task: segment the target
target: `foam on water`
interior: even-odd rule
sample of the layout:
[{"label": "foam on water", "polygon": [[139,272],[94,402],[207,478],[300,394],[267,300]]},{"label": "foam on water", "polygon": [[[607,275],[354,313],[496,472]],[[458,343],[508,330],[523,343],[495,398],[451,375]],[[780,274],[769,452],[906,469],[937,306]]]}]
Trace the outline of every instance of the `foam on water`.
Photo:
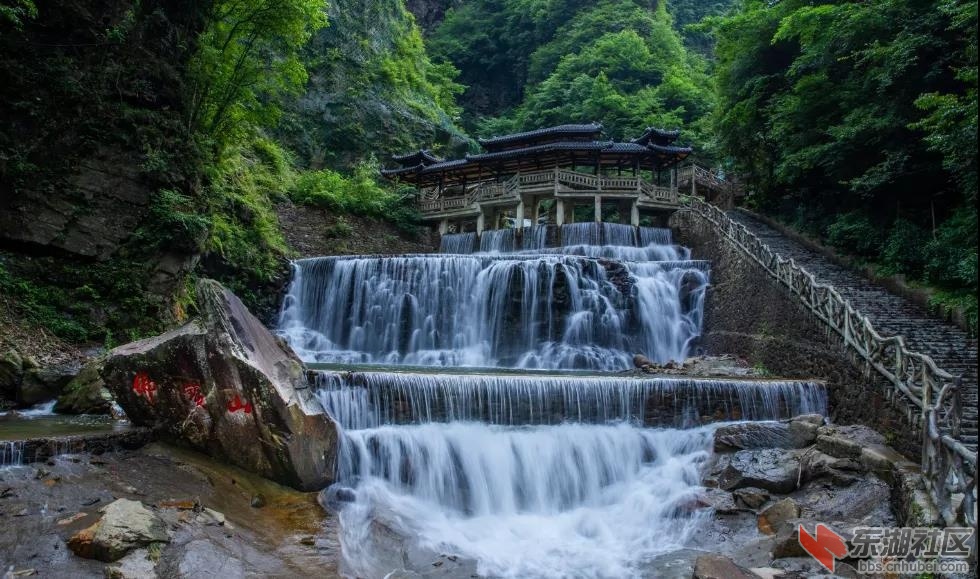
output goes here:
[{"label": "foam on water", "polygon": [[603,426],[572,424],[544,427],[504,428],[472,423],[454,423],[404,427],[383,427],[349,433],[343,479],[357,485],[357,502],[341,510],[341,540],[349,573],[374,577],[389,571],[376,558],[369,539],[371,522],[380,518],[398,532],[415,538],[423,548],[476,560],[481,574],[497,577],[634,577],[653,556],[682,547],[706,515],[686,508],[698,494],[699,466],[709,455],[713,429],[673,430],[641,429],[624,424]]},{"label": "foam on water", "polygon": [[776,420],[809,413],[826,413],[827,397],[824,384],[799,381],[738,381],[718,379],[600,377],[478,375],[445,375],[381,372],[320,372],[318,376],[316,393],[323,406],[344,429],[362,429],[395,424],[421,424],[435,422],[478,421],[495,425],[544,425],[568,422],[593,423],[627,422],[639,425],[689,427],[700,425],[706,415],[712,420]]},{"label": "foam on water", "polygon": [[[475,246],[475,234],[444,235],[443,249],[454,254],[387,257],[320,258],[295,261],[293,279],[280,316],[279,330],[303,359],[310,362],[561,369],[622,370],[630,367],[633,355],[639,352],[656,361],[681,360],[689,354],[693,341],[700,335],[704,292],[709,276],[706,262],[690,261],[690,251],[670,244],[670,230],[590,223],[564,226],[560,232],[567,245],[555,248],[541,248],[548,236],[546,227],[527,227],[521,232],[522,244],[537,248],[517,252],[514,230],[487,231],[481,237],[482,253],[464,255],[466,248]],[[597,245],[608,241],[619,245]]]}]

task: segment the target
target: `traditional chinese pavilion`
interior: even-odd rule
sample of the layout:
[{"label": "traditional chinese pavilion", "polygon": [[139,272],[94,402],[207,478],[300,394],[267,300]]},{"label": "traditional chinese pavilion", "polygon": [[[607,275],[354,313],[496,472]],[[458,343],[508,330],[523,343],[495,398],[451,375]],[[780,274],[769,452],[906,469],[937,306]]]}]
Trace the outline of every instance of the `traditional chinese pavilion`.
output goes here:
[{"label": "traditional chinese pavilion", "polygon": [[460,159],[444,160],[425,150],[392,157],[399,167],[381,170],[384,177],[415,185],[418,189],[418,206],[425,220],[439,223],[441,232],[465,230],[474,220],[476,232],[499,228],[509,219],[512,224],[569,223],[584,212],[574,210],[586,204],[592,207],[591,217],[598,221],[611,214],[634,225],[639,225],[641,212],[663,212],[678,208],[677,165],[691,154],[692,148],[674,145],[680,132],[649,128],[640,136],[628,142],[604,141],[602,124],[593,123],[564,125],[515,134],[478,140],[485,152],[467,155]]}]

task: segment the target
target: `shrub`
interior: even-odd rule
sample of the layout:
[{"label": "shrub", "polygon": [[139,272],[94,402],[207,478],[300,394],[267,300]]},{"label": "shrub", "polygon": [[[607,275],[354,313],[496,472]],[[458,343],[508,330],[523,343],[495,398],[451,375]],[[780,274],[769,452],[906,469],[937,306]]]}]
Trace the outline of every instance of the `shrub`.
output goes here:
[{"label": "shrub", "polygon": [[894,223],[884,244],[881,259],[884,273],[891,274],[903,274],[915,279],[921,279],[926,263],[926,253],[929,240],[927,232],[917,225],[904,219],[899,219]]},{"label": "shrub", "polygon": [[863,257],[878,257],[882,244],[880,231],[870,220],[867,216],[857,212],[851,212],[840,215],[827,229],[827,239],[832,246],[844,252]]}]

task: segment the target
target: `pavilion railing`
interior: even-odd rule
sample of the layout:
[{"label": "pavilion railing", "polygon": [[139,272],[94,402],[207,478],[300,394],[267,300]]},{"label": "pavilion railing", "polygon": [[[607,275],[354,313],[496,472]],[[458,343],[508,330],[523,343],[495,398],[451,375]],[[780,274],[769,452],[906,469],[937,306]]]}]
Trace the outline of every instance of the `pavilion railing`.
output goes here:
[{"label": "pavilion railing", "polygon": [[[832,286],[819,283],[811,273],[776,253],[745,227],[729,218],[722,210],[696,197],[685,197],[686,206],[714,225],[729,242],[749,256],[801,301],[803,306],[841,337],[844,343],[863,363],[863,369],[869,376],[872,370],[885,379],[887,398],[898,407],[905,406],[907,419],[914,435],[922,439],[922,469],[930,496],[948,524],[953,524],[961,515],[964,522],[975,527],[977,523],[977,454],[959,441],[962,408],[959,395],[961,379],[939,368],[929,356],[908,350],[901,336],[881,337],[867,317],[857,311]],[[962,497],[960,505],[956,505],[957,497]]]}]

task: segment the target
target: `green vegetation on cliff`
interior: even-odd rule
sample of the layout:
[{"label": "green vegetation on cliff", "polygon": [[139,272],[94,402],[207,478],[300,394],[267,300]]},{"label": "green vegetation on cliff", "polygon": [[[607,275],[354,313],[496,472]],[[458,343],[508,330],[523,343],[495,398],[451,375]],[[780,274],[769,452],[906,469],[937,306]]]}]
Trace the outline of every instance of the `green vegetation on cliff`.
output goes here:
[{"label": "green vegetation on cliff", "polygon": [[814,2],[789,0],[773,4],[762,0],[747,0],[736,14],[712,22],[717,44],[719,100],[716,130],[723,149],[753,189],[752,203],[760,210],[779,217],[861,259],[876,263],[884,273],[899,273],[939,288],[938,301],[970,306],[975,325],[977,280],[977,216],[975,207],[977,186],[977,4],[961,0],[948,0],[938,3],[912,0]]},{"label": "green vegetation on cliff", "polygon": [[432,147],[441,152],[459,152],[467,147],[468,139],[455,124],[460,113],[454,98],[463,88],[455,82],[456,70],[449,64],[434,64],[428,56],[420,31],[402,1],[378,0],[359,1],[337,0],[329,3],[330,26],[319,32],[305,48],[302,56],[310,75],[310,80],[302,96],[289,105],[287,114],[277,133],[296,155],[301,166],[316,169],[324,168],[346,169],[375,157],[386,159],[390,154],[423,147]]},{"label": "green vegetation on cliff", "polygon": [[[714,105],[706,59],[687,49],[666,3],[655,0],[603,0],[595,3],[578,0],[472,0],[451,11],[429,41],[434,57],[451,62],[461,70],[460,81],[468,87],[462,98],[468,125],[484,135],[566,122],[602,121],[612,136],[634,136],[651,124],[669,127],[685,126],[687,135],[702,143],[708,138],[703,122]],[[680,0],[670,9],[683,9],[687,18],[723,10],[728,4],[722,1],[705,8]]]}]

